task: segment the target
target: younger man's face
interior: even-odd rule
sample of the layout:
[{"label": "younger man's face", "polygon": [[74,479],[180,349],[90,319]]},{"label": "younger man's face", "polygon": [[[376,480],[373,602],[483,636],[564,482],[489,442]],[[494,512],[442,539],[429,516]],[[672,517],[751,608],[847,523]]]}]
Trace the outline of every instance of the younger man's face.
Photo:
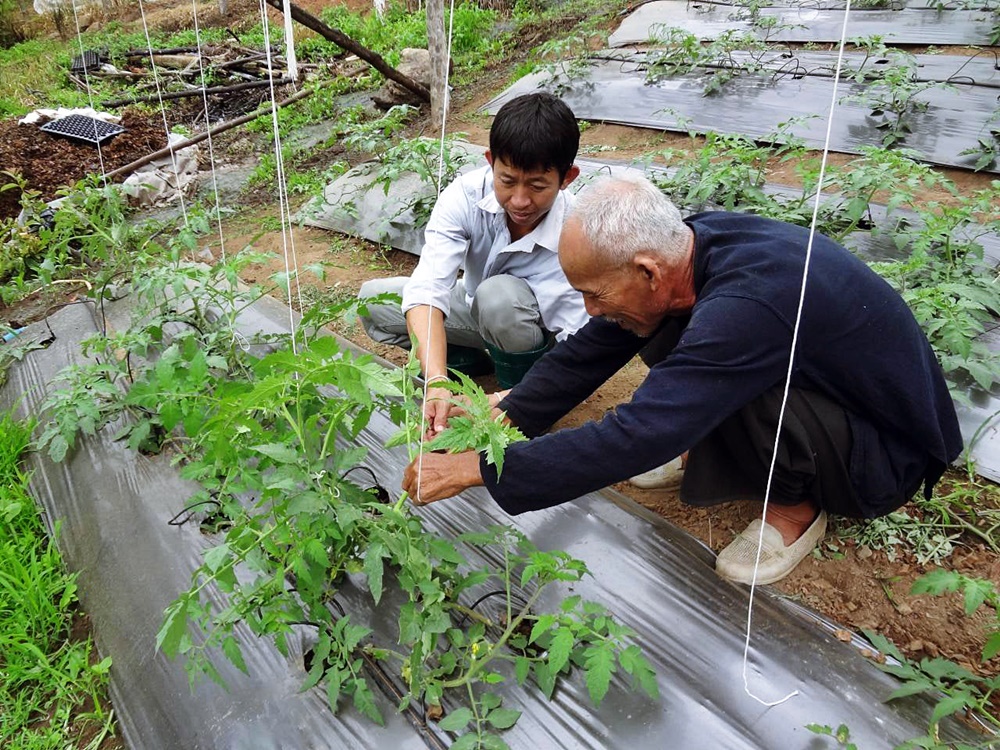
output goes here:
[{"label": "younger man's face", "polygon": [[579,168],[574,165],[567,173],[565,179],[560,180],[557,169],[541,170],[522,170],[506,163],[503,159],[494,158],[488,150],[485,156],[493,169],[493,188],[498,201],[507,214],[509,226],[513,234],[524,235],[534,229],[542,220],[551,208],[560,191],[568,186],[579,175]]}]

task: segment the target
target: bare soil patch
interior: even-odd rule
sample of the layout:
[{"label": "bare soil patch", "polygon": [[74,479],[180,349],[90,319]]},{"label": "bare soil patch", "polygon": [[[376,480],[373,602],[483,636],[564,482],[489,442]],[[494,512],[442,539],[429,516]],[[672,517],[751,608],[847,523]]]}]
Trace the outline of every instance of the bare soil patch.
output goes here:
[{"label": "bare soil patch", "polygon": [[[167,140],[162,123],[147,116],[127,111],[122,117],[121,125],[126,131],[104,142],[100,146],[42,131],[37,125],[19,124],[16,118],[0,122],[0,163],[5,171],[18,174],[26,180],[30,189],[39,193],[41,198],[47,201],[55,198],[60,188],[71,186],[88,175],[107,173],[166,146]],[[0,192],[0,219],[16,216],[20,210],[20,189],[11,189]],[[7,178],[0,177],[0,184],[8,182]],[[116,180],[122,182],[128,175],[123,175]]]}]

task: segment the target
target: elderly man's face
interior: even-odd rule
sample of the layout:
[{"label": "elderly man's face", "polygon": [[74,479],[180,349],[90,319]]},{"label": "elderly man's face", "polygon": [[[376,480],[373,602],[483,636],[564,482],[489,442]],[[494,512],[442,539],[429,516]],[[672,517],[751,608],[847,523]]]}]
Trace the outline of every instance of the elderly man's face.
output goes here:
[{"label": "elderly man's face", "polygon": [[623,268],[610,269],[594,255],[577,222],[570,219],[563,227],[559,245],[559,260],[569,283],[582,294],[588,314],[610,320],[638,336],[647,337],[655,333],[665,316],[666,312],[650,276],[639,265],[629,265]]}]

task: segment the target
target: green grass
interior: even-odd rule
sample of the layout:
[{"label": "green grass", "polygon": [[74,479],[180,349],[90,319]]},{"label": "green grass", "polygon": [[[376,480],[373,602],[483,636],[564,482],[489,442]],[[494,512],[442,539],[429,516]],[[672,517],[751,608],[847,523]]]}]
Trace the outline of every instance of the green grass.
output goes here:
[{"label": "green grass", "polygon": [[71,56],[71,48],[66,43],[47,39],[37,39],[24,42],[7,49],[0,49],[0,117],[21,116],[39,107],[87,106],[86,95],[72,88],[66,74]]},{"label": "green grass", "polygon": [[69,638],[77,612],[75,576],[66,573],[55,545],[47,536],[40,517],[27,488],[28,476],[20,469],[20,458],[30,443],[30,427],[5,414],[0,415],[0,704],[4,715],[0,727],[0,746],[19,750],[96,749],[112,730],[112,714],[100,705],[105,699],[110,658],[97,662],[92,641]]},{"label": "green grass", "polygon": [[[342,31],[356,41],[377,52],[391,65],[398,65],[401,50],[405,48],[427,48],[426,20],[423,14],[410,12],[398,1],[389,4],[381,21],[373,12],[362,16],[340,5],[330,5],[321,12],[320,16],[325,23]],[[490,62],[500,59],[511,38],[510,31],[498,32],[494,29],[499,16],[493,11],[482,9],[470,2],[455,5],[451,52],[455,72],[478,70]],[[449,8],[445,10],[445,29],[449,26]]]}]

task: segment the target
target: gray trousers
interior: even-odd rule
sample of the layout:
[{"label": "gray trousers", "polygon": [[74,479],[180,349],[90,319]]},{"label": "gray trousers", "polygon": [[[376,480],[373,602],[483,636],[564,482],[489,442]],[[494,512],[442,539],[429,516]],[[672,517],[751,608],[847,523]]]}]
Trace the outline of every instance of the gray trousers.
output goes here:
[{"label": "gray trousers", "polygon": [[[471,305],[467,304],[464,281],[459,278],[450,295],[451,311],[444,321],[447,344],[482,349],[488,344],[506,352],[521,352],[537,350],[545,344],[549,335],[542,323],[537,301],[527,282],[520,278],[508,275],[498,275],[484,280],[479,286]],[[361,317],[362,324],[370,338],[377,342],[410,349],[410,342],[405,317],[399,304],[373,304],[368,307],[368,315]],[[361,299],[385,293],[401,294],[409,277],[392,277],[372,280],[363,284],[359,293]]]}]

